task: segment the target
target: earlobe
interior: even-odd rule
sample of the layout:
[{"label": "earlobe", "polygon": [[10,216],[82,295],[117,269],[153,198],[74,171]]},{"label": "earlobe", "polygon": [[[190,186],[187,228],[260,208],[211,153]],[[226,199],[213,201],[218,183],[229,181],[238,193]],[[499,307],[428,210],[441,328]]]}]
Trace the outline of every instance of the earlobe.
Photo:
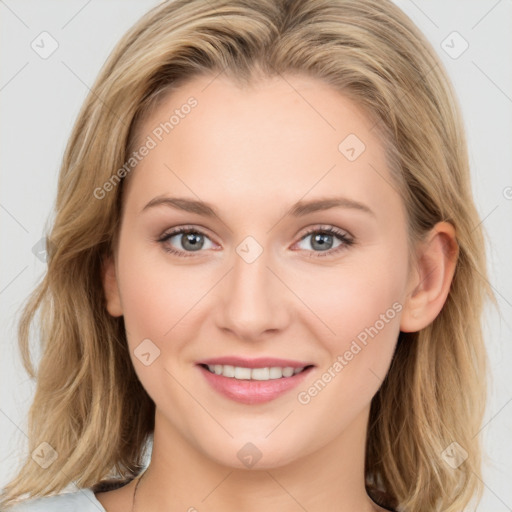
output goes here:
[{"label": "earlobe", "polygon": [[447,222],[439,222],[434,226],[418,249],[416,271],[410,281],[410,291],[406,298],[401,319],[400,330],[404,332],[417,332],[433,322],[440,312],[447,298],[455,271],[458,255],[458,247],[454,226]]},{"label": "earlobe", "polygon": [[105,257],[102,263],[102,281],[104,293],[105,293],[106,305],[107,310],[111,316],[118,317],[123,314],[118,285],[115,264],[114,257],[111,255]]}]

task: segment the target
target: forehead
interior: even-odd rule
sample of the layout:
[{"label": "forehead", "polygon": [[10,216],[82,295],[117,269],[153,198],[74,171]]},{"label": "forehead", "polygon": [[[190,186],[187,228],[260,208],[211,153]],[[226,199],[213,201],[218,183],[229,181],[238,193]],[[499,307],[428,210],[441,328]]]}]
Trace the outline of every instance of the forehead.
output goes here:
[{"label": "forehead", "polygon": [[138,139],[143,142],[152,139],[153,147],[137,166],[133,179],[141,196],[164,194],[195,196],[212,202],[245,208],[288,198],[294,203],[306,195],[332,195],[336,190],[356,199],[373,200],[372,195],[383,198],[394,192],[381,190],[391,183],[385,157],[385,148],[372,119],[346,96],[319,80],[298,75],[262,79],[248,87],[241,88],[224,76],[198,77],[169,93],[139,128]]}]

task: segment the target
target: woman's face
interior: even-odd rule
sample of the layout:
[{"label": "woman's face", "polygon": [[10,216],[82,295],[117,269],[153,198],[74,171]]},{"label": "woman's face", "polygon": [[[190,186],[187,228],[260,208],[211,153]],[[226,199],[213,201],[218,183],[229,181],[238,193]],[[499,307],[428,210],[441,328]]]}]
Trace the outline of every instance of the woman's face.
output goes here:
[{"label": "woman's face", "polygon": [[384,149],[373,123],[347,98],[318,80],[297,76],[263,81],[243,91],[224,77],[198,77],[171,94],[146,121],[139,132],[139,162],[126,184],[119,242],[110,274],[115,290],[107,293],[109,313],[124,316],[131,356],[140,381],[156,405],[157,430],[169,432],[206,457],[232,467],[249,467],[251,459],[263,467],[280,466],[355,435],[364,436],[370,403],[387,372],[400,329],[402,307],[409,291],[407,238],[405,210],[386,165]]}]

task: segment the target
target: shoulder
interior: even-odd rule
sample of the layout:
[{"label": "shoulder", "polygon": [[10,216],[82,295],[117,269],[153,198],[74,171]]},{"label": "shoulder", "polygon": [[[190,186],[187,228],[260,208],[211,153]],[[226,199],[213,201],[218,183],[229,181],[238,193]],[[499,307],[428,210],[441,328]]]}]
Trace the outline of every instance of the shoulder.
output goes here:
[{"label": "shoulder", "polygon": [[93,491],[89,487],[72,492],[68,492],[56,495],[27,500],[9,508],[7,512],[67,512],[71,511],[76,512],[106,512],[101,503],[97,500]]}]

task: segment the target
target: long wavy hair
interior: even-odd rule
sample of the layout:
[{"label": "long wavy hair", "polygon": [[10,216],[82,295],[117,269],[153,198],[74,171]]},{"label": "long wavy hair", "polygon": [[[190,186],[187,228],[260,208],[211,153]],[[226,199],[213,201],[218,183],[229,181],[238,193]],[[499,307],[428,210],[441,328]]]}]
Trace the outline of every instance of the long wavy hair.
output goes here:
[{"label": "long wavy hair", "polygon": [[[403,11],[388,0],[181,0],[164,2],[148,12],[121,39],[102,68],[78,116],[62,160],[53,225],[48,234],[48,266],[46,274],[25,305],[19,324],[19,343],[24,366],[37,385],[28,418],[29,447],[17,474],[2,491],[0,505],[5,507],[27,498],[55,494],[71,484],[96,489],[113,479],[127,483],[142,471],[144,454],[153,431],[155,406],[136,376],[129,354],[123,320],[108,315],[101,278],[102,258],[111,252],[119,227],[123,181],[101,197],[94,193],[114,176],[130,157],[142,122],[170,90],[195,77],[225,73],[239,85],[250,84],[257,77],[298,73],[327,82],[355,102],[373,120],[385,146],[389,167],[406,206],[410,241],[418,240],[439,221],[448,221],[455,227],[459,253],[451,288],[443,309],[430,325],[416,333],[401,333],[388,374],[372,401],[366,443],[365,470],[367,493],[381,505],[412,512],[460,512],[474,497],[481,498],[481,442],[478,435],[486,404],[487,357],[482,334],[482,313],[486,298],[495,301],[487,280],[484,237],[472,196],[466,140],[460,108],[445,68],[428,41]],[[30,455],[44,441],[58,453],[58,460],[44,470]],[[467,459],[454,470],[442,455],[454,441],[467,452]],[[36,371],[33,365],[29,338],[36,324],[42,354]]]}]

